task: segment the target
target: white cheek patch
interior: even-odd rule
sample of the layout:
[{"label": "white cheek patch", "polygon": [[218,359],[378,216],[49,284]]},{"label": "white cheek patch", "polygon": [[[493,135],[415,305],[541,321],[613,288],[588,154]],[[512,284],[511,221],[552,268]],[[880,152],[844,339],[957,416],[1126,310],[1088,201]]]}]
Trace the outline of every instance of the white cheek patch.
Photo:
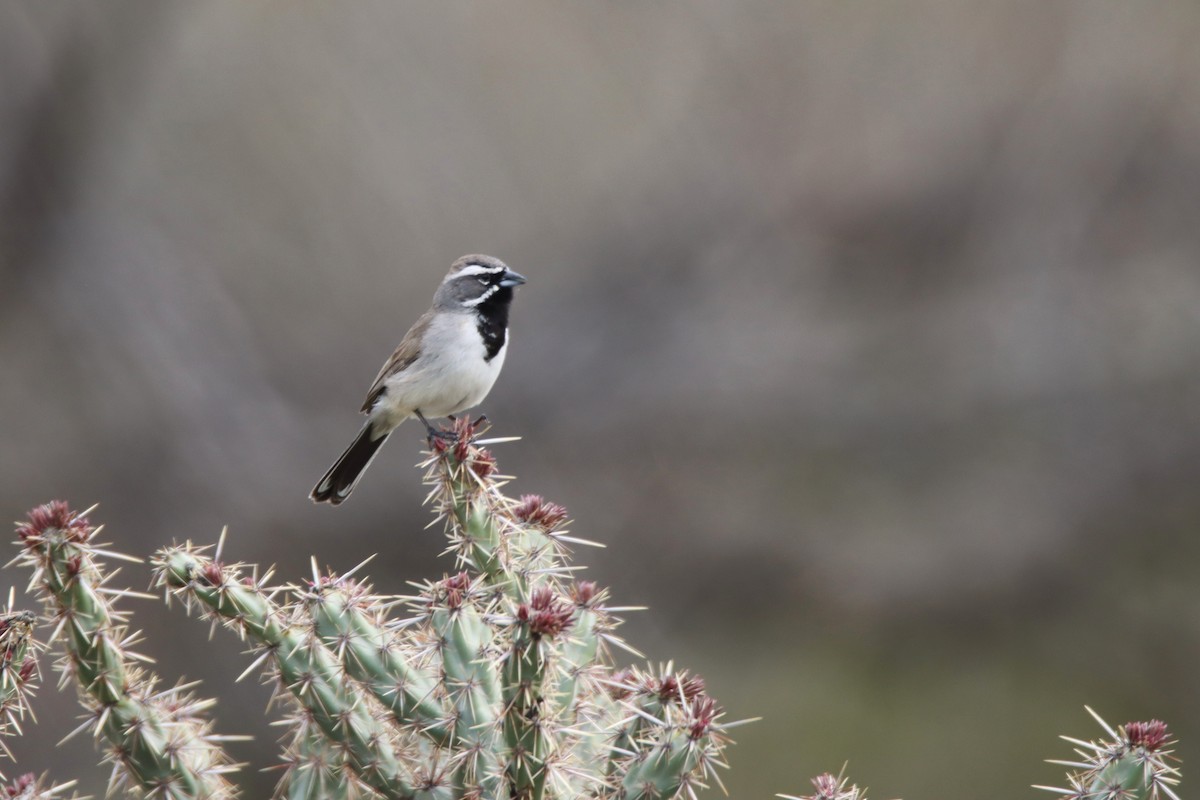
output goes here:
[{"label": "white cheek patch", "polygon": [[462,301],[461,305],[465,307],[472,308],[477,306],[485,301],[498,291],[500,287],[496,286],[490,286],[477,298]]},{"label": "white cheek patch", "polygon": [[465,267],[458,271],[446,276],[442,283],[463,277],[467,277],[485,275],[496,275],[505,271],[505,267],[491,267],[473,264]]}]

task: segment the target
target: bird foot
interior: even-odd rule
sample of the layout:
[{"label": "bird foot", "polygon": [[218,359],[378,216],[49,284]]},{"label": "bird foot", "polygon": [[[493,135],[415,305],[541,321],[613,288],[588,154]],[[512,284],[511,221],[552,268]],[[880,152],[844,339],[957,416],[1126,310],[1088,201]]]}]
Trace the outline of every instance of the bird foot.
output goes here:
[{"label": "bird foot", "polygon": [[[436,441],[447,442],[457,442],[459,437],[457,431],[457,424],[454,429],[450,430],[435,428],[419,410],[414,413],[424,426],[426,431],[428,444],[433,445]],[[454,416],[449,417],[454,422]]]}]

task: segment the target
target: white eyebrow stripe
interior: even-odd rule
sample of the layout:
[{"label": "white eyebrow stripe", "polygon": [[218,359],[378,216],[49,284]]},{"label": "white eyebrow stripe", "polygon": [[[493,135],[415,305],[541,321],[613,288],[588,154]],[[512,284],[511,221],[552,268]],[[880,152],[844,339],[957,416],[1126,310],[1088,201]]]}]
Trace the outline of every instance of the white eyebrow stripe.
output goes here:
[{"label": "white eyebrow stripe", "polygon": [[489,286],[479,297],[469,300],[465,300],[461,302],[461,305],[465,307],[474,307],[485,301],[491,296],[498,291],[500,287],[496,286]]},{"label": "white eyebrow stripe", "polygon": [[443,282],[447,282],[456,278],[484,275],[492,275],[501,273],[505,271],[505,267],[490,267],[472,264],[467,266],[456,272],[447,275]]}]

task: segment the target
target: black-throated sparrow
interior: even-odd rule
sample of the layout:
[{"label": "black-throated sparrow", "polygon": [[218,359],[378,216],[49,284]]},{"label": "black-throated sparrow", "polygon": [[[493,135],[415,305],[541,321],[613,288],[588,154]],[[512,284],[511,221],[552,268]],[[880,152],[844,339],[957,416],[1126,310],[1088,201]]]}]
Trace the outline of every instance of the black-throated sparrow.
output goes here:
[{"label": "black-throated sparrow", "polygon": [[450,416],[480,403],[492,387],[504,361],[507,345],[508,314],[515,287],[527,281],[496,258],[484,255],[467,255],[455,261],[434,295],[432,307],[412,326],[371,385],[361,411],[369,416],[358,436],[314,488],[310,496],[314,502],[342,503],[349,495],[385,440],[404,421],[414,415],[421,420],[430,436],[438,435],[426,418]]}]

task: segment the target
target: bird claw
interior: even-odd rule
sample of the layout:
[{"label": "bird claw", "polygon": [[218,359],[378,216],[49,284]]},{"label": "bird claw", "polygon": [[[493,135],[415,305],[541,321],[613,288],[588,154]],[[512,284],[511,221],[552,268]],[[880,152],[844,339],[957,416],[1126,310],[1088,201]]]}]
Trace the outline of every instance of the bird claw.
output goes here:
[{"label": "bird claw", "polygon": [[449,441],[457,442],[458,438],[458,433],[454,430],[436,429],[418,409],[415,414],[425,428],[427,436],[427,442],[432,446],[436,441],[451,442]]},{"label": "bird claw", "polygon": [[454,415],[447,415],[453,424],[449,429],[442,427],[434,427],[419,411],[415,414],[426,428],[427,442],[436,449],[444,449],[450,446],[459,446],[472,443],[477,437],[480,427],[490,423],[487,415],[480,415],[476,420],[472,421],[469,415],[458,417]]}]

